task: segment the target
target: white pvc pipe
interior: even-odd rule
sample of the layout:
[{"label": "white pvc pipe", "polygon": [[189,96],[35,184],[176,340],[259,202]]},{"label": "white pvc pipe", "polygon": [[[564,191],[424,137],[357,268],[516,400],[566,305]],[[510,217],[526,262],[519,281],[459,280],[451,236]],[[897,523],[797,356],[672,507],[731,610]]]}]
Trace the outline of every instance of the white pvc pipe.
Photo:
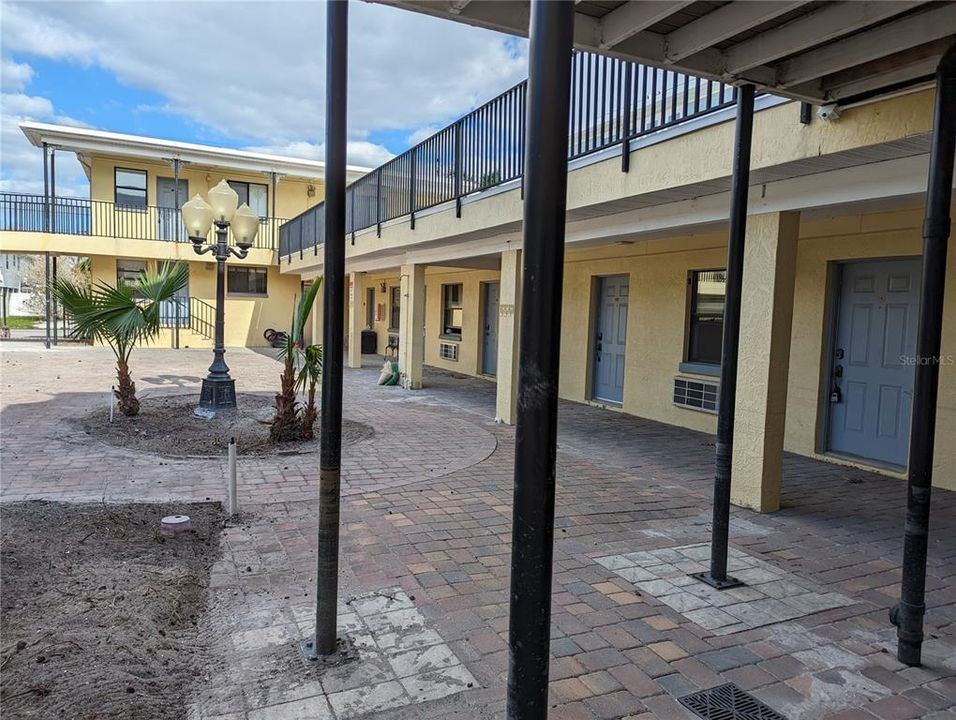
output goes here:
[{"label": "white pvc pipe", "polygon": [[235,437],[231,437],[228,447],[229,480],[227,497],[228,513],[230,518],[235,517],[238,513],[237,482],[237,447]]}]

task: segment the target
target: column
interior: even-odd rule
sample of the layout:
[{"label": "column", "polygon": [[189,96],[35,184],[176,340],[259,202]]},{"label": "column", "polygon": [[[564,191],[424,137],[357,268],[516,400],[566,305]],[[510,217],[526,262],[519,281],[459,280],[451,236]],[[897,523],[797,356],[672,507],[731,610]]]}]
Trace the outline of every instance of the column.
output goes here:
[{"label": "column", "polygon": [[799,231],[799,212],[787,212],[752,216],[747,219],[747,242],[744,255],[743,288],[740,323],[741,339],[739,350],[731,497],[734,504],[765,512],[779,510],[788,382],[797,242]]},{"label": "column", "polygon": [[315,636],[306,652],[312,656],[329,655],[337,650],[337,625],[340,518],[341,442],[343,391],[343,361],[345,256],[346,168],[347,124],[348,2],[329,2],[326,6],[326,140],[325,239],[323,261],[325,302],[323,308],[323,355],[318,536],[316,575],[316,613]]},{"label": "column", "polygon": [[349,278],[348,331],[349,335],[348,360],[348,368],[361,368],[362,364],[361,339],[361,333],[365,326],[364,299],[365,273],[351,272]]},{"label": "column", "polygon": [[574,16],[574,2],[536,0],[531,5],[524,190],[522,287],[525,294],[520,316],[519,383],[516,418],[512,523],[507,708],[507,720],[547,720],[549,708],[549,668],[551,623],[559,368],[566,217],[568,132]]},{"label": "column", "polygon": [[[313,305],[310,318],[312,333],[312,343],[317,344],[323,344],[324,288],[320,288],[316,295]],[[321,275],[312,279],[312,282],[324,281]]]},{"label": "column", "polygon": [[498,342],[497,355],[497,379],[496,420],[509,425],[514,424],[516,419],[518,374],[522,255],[521,250],[509,250],[501,253],[501,263],[499,293]]},{"label": "column", "polygon": [[424,352],[425,298],[425,266],[420,264],[401,266],[401,301],[399,339],[399,365],[402,387],[409,389],[421,389]]}]

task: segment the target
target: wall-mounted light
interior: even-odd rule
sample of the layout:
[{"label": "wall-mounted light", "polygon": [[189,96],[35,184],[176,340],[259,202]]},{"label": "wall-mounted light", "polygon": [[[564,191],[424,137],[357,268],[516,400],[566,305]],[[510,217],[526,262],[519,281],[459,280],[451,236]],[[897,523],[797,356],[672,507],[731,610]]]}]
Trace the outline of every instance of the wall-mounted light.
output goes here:
[{"label": "wall-mounted light", "polygon": [[310,183],[307,187],[307,196],[310,198],[314,198],[316,194],[316,190],[314,185]]},{"label": "wall-mounted light", "polygon": [[387,288],[386,281],[385,283],[384,281],[380,283],[380,290],[383,295],[387,292]]}]

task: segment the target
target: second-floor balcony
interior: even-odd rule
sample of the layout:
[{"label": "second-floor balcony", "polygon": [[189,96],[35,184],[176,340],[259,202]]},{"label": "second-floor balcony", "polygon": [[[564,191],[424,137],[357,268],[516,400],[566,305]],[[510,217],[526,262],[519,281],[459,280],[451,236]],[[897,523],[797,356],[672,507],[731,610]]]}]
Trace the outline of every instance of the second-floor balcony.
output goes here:
[{"label": "second-floor balcony", "polygon": [[[400,218],[408,217],[414,230],[416,213],[454,202],[459,217],[463,200],[500,186],[523,182],[525,157],[527,81],[523,81],[350,184],[346,192],[346,229],[354,245],[355,234]],[[722,83],[588,52],[575,52],[572,60],[571,103],[568,121],[568,162],[579,160],[620,146],[622,171],[627,172],[632,141],[666,131],[733,106],[737,88]],[[280,258],[302,257],[307,249],[316,255],[324,240],[324,203],[320,203],[291,219],[281,230],[278,248]]]},{"label": "second-floor balcony", "polygon": [[[43,195],[36,195],[2,192],[0,196],[0,231],[29,232],[185,243],[189,242],[178,208],[153,206],[137,207],[119,205],[113,202],[67,197],[48,198]],[[276,247],[280,226],[287,220],[283,218],[262,218],[258,235],[254,244],[255,248],[270,250]],[[229,243],[235,244],[230,232]]]}]

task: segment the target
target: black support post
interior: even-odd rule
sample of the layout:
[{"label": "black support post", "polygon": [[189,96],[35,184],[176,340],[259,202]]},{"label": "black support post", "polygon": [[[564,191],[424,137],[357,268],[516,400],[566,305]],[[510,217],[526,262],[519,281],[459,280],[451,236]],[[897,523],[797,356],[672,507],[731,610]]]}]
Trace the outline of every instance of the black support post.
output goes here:
[{"label": "black support post", "polygon": [[737,96],[737,108],[726,278],[726,297],[724,310],[715,469],[710,571],[696,574],[696,578],[718,589],[725,589],[743,584],[738,580],[727,575],[731,482],[741,302],[754,106],[754,85],[747,84],[740,87]]},{"label": "black support post", "polygon": [[271,187],[271,206],[270,237],[270,249],[274,249],[277,247],[276,242],[276,235],[278,226],[276,218],[276,199],[278,176],[277,172],[273,171],[270,173]]},{"label": "black support post", "polygon": [[326,173],[323,330],[324,356],[321,405],[320,496],[317,576],[316,627],[312,654],[327,655],[336,651],[341,445],[344,309],[344,289],[346,206],[346,139],[348,0],[331,0],[327,5],[326,118]]},{"label": "black support post", "polygon": [[900,603],[891,612],[891,620],[897,627],[899,661],[910,666],[920,666],[925,608],[925,586],[939,372],[947,247],[951,229],[950,210],[956,148],[956,44],[945,53],[938,66],[936,77],[936,99],[923,234],[924,243],[915,375],[908,466],[907,510],[906,514]]},{"label": "black support post", "polygon": [[410,229],[415,230],[416,195],[417,151],[417,146],[411,150],[410,159],[409,192],[410,224]]},{"label": "black support post", "polygon": [[622,144],[621,167],[622,172],[629,172],[630,166],[630,141],[632,130],[632,115],[633,109],[632,86],[632,80],[633,64],[629,62],[624,62],[624,84],[622,106],[623,110],[622,115]]},{"label": "black support post", "polygon": [[460,120],[454,125],[454,188],[456,215],[457,219],[461,217],[462,201],[462,152],[463,148],[462,135],[462,121]]},{"label": "black support post", "polygon": [[511,720],[540,720],[547,717],[550,619],[554,520],[558,382],[566,204],[568,137],[574,3],[570,0],[534,0],[531,9],[527,141],[525,161],[523,302],[521,307],[519,369],[514,478],[507,717]]},{"label": "black support post", "polygon": [[49,161],[50,167],[50,233],[57,233],[56,206],[56,185],[55,162],[55,156],[56,146],[51,146],[49,151],[50,157]]},{"label": "black support post", "polygon": [[[45,252],[45,346],[48,350],[51,346],[51,296],[50,275],[51,269],[49,252]],[[50,232],[51,224],[49,171],[48,145],[45,141],[42,146],[44,170],[44,207],[43,228],[44,232]]]},{"label": "black support post", "polygon": [[[52,295],[52,343],[54,346],[58,345],[59,335],[58,321],[59,313],[58,301],[56,295]],[[58,276],[58,258],[55,254],[51,259],[52,267],[52,282],[55,287]]]},{"label": "black support post", "polygon": [[[50,232],[55,234],[57,230],[56,213],[57,204],[56,199],[55,146],[50,148],[50,157],[49,161],[50,169]],[[52,346],[58,346],[58,302],[56,296],[51,293],[52,337]],[[58,266],[57,256],[51,257],[52,268],[51,277],[54,284],[57,282]]]}]

